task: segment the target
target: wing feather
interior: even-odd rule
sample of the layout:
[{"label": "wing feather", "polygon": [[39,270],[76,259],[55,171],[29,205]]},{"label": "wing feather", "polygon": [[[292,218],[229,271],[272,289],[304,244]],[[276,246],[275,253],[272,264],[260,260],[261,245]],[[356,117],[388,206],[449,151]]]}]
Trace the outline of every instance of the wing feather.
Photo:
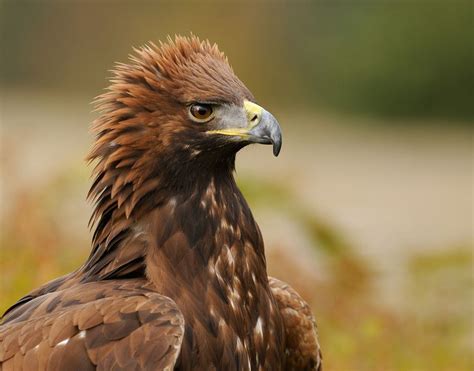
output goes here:
[{"label": "wing feather", "polygon": [[144,288],[141,280],[95,282],[83,284],[61,291],[46,294],[47,298],[33,299],[17,309],[22,311],[17,317],[0,325],[0,369],[31,370],[97,369],[110,370],[148,370],[152,364],[154,369],[172,370],[179,354],[184,333],[184,319],[176,304],[169,298]]},{"label": "wing feather", "polygon": [[294,289],[284,282],[269,276],[269,282],[272,293],[278,305],[285,326],[286,344],[286,351],[287,356],[285,369],[290,370],[305,370],[322,371],[322,359],[318,336],[316,323],[309,306]]}]

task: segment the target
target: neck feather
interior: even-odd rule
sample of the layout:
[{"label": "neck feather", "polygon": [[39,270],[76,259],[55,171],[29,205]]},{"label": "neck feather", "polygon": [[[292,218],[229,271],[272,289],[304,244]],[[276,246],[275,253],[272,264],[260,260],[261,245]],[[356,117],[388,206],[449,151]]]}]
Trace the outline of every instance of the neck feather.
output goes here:
[{"label": "neck feather", "polygon": [[[206,176],[189,173],[185,187],[162,186],[159,182],[147,192],[143,192],[129,214],[120,201],[120,197],[134,197],[132,192],[130,196],[112,195],[111,186],[102,191],[96,211],[98,218],[91,255],[79,272],[82,282],[111,279],[144,278],[153,285],[156,291],[173,299],[185,318],[187,336],[182,346],[180,358],[184,364],[190,364],[197,353],[206,355],[209,344],[214,344],[217,354],[231,351],[230,357],[237,354],[254,368],[265,359],[268,349],[274,349],[277,353],[267,355],[280,360],[282,352],[282,326],[268,282],[262,236],[249,208],[235,182],[232,172],[233,165]],[[204,369],[215,361],[204,357],[200,361]],[[229,333],[235,334],[236,342],[229,347]],[[275,342],[278,346],[267,348],[270,342]]]},{"label": "neck feather", "polygon": [[[124,177],[120,172],[111,175],[107,172],[98,175],[90,193],[96,198],[96,207],[91,220],[96,223],[93,239],[93,249],[88,259],[82,268],[83,280],[90,281],[119,278],[144,277],[155,278],[153,281],[170,282],[171,277],[179,286],[180,280],[192,280],[205,269],[211,271],[226,258],[227,263],[237,268],[245,265],[260,268],[266,277],[265,260],[261,235],[248,206],[236,184],[232,173],[233,159],[218,166],[214,163],[211,175],[203,173],[173,174],[168,179],[182,179],[181,186],[169,181],[163,183],[163,176],[146,180],[139,185],[130,183],[117,186]],[[232,268],[225,272],[233,272]]]}]

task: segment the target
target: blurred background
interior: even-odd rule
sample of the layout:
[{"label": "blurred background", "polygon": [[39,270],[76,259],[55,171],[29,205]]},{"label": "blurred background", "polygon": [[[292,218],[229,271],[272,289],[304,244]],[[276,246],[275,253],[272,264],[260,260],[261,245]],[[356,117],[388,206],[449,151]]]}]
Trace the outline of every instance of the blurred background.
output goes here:
[{"label": "blurred background", "polygon": [[474,117],[473,90],[473,13],[470,1],[387,0],[373,1],[194,1],[190,2],[128,1],[2,1],[0,7],[1,52],[0,65],[1,195],[0,312],[39,284],[77,268],[88,255],[90,235],[86,225],[91,208],[84,199],[89,186],[89,170],[83,160],[93,139],[87,130],[95,115],[89,102],[105,88],[114,61],[127,61],[132,46],[165,39],[168,35],[193,33],[217,43],[227,55],[236,72],[261,103],[279,119],[285,135],[281,157],[274,159],[268,146],[246,148],[238,157],[237,176],[265,237],[270,273],[289,282],[309,301],[317,317],[326,370],[473,370],[473,201],[472,122]]}]

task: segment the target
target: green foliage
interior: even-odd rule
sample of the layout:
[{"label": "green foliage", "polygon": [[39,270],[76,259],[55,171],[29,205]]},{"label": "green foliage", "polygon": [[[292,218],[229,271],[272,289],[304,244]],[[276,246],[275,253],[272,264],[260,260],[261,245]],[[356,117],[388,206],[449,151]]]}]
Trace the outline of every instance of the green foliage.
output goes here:
[{"label": "green foliage", "polygon": [[[474,63],[472,48],[468,47],[472,38],[472,6],[469,2],[457,1],[449,3],[416,1],[410,2],[393,1],[345,6],[331,11],[333,24],[320,27],[329,33],[312,42],[313,34],[307,33],[297,45],[305,52],[297,60],[305,74],[299,85],[306,88],[306,93],[342,111],[363,113],[380,116],[474,118],[474,111],[470,99],[474,75],[471,67]],[[315,15],[311,21],[318,21]],[[305,84],[304,80],[312,82]]]},{"label": "green foliage", "polygon": [[138,46],[150,40],[165,39],[167,35],[176,33],[187,34],[191,31],[218,43],[228,55],[238,74],[260,100],[265,101],[267,106],[319,108],[383,117],[440,117],[459,120],[474,119],[472,95],[474,56],[472,52],[472,3],[466,0],[440,1],[402,0],[361,2],[357,1],[335,2],[318,1],[308,2],[256,2],[243,4],[239,2],[216,2],[209,6],[198,6],[193,2],[145,2],[123,1],[111,7],[107,2],[27,2],[10,0],[3,3],[0,19],[0,31],[4,36],[1,48],[7,52],[8,58],[1,58],[0,80],[4,86],[49,89],[69,94],[82,91],[92,98],[105,86],[104,75],[116,60],[125,61],[131,45]]}]

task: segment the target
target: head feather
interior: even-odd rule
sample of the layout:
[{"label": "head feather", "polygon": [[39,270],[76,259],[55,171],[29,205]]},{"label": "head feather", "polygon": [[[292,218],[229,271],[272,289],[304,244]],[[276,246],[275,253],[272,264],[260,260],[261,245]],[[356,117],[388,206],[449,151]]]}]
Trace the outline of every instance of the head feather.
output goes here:
[{"label": "head feather", "polygon": [[253,99],[251,93],[235,75],[226,58],[216,45],[199,39],[195,36],[187,37],[177,36],[158,46],[151,43],[135,50],[128,64],[117,63],[107,91],[95,100],[96,109],[100,115],[93,123],[92,130],[97,138],[86,160],[97,162],[93,172],[94,181],[87,197],[96,204],[89,224],[96,225],[93,253],[99,250],[108,251],[109,247],[102,245],[119,235],[130,223],[123,220],[138,218],[155,207],[166,198],[170,196],[169,192],[184,187],[191,171],[199,174],[200,169],[190,162],[186,151],[196,147],[201,129],[189,122],[187,115],[187,105],[194,102],[215,102],[241,104],[244,99]]}]

